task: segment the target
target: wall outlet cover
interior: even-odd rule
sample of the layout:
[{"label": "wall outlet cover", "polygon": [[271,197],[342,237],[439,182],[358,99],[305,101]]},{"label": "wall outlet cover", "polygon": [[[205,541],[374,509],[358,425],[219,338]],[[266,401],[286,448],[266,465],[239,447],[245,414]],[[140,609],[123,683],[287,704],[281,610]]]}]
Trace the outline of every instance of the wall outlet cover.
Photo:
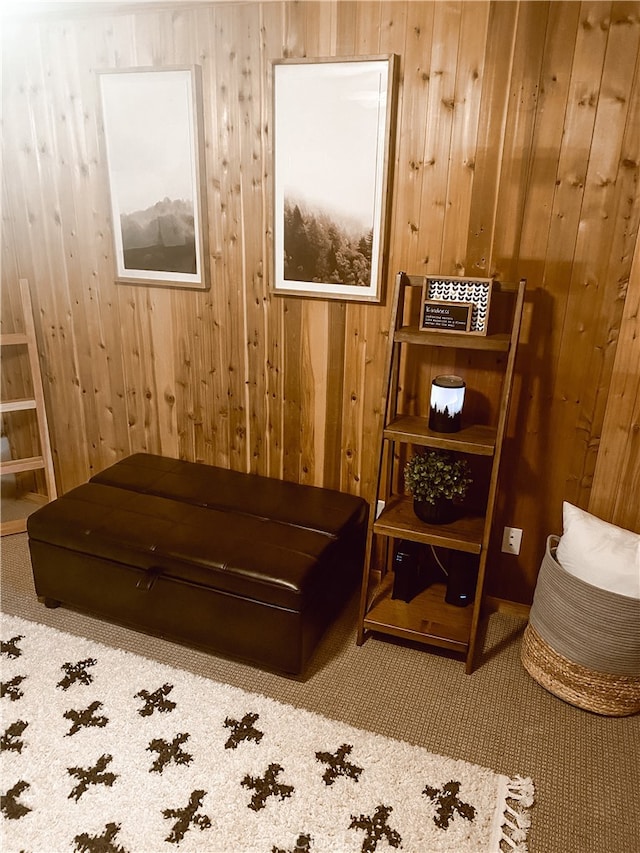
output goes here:
[{"label": "wall outlet cover", "polygon": [[519,528],[505,527],[504,530],[502,542],[502,552],[515,555],[519,555],[521,544],[523,531]]}]

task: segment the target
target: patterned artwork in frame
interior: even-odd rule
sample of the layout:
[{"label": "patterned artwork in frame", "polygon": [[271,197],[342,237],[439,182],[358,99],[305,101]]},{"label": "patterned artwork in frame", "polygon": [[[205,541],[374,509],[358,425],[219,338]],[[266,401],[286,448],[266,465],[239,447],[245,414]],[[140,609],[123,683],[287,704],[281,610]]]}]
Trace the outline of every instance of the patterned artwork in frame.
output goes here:
[{"label": "patterned artwork in frame", "polygon": [[[469,306],[471,310],[471,316],[466,330],[462,328],[457,329],[468,334],[487,335],[493,280],[488,278],[438,276],[426,276],[423,291],[423,305],[440,302],[453,306]],[[435,330],[424,321],[424,309],[421,316],[422,329]]]},{"label": "patterned artwork in frame", "polygon": [[204,289],[208,288],[207,226],[203,184],[203,139],[200,67],[183,67],[119,69],[98,73],[104,132],[104,148],[110,198],[117,282],[148,285]]}]

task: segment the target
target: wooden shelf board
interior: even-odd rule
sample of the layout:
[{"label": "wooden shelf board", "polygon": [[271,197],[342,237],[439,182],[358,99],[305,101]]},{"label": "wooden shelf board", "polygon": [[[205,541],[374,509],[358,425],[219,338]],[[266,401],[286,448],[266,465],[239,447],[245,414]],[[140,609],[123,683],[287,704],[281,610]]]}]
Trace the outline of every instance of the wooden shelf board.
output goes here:
[{"label": "wooden shelf board", "polygon": [[413,502],[409,497],[397,496],[389,500],[378,519],[374,522],[373,529],[376,534],[425,543],[474,554],[480,554],[482,547],[484,516],[465,516],[448,524],[431,525],[419,520],[413,510]]},{"label": "wooden shelf board", "polygon": [[402,326],[395,334],[395,340],[407,343],[430,346],[507,352],[510,345],[510,334],[502,333],[483,336],[463,333],[443,332],[435,332],[422,330],[416,325]]},{"label": "wooden shelf board", "polygon": [[384,429],[384,438],[424,446],[435,447],[479,455],[493,456],[495,450],[496,434],[496,428],[477,424],[467,426],[455,433],[439,433],[428,428],[428,419],[417,416],[399,415]]},{"label": "wooden shelf board", "polygon": [[440,583],[434,584],[420,593],[409,602],[391,598],[393,574],[389,572],[377,594],[375,602],[364,618],[364,628],[427,645],[437,646],[466,654],[469,644],[473,608],[470,606],[462,608],[447,604],[444,600],[446,586]]}]

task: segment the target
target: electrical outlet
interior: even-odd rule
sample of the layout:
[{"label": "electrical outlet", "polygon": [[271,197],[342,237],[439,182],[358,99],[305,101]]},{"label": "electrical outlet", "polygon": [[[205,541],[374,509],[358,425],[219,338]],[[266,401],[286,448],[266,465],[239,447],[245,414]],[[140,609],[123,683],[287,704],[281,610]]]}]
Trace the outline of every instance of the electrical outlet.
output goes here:
[{"label": "electrical outlet", "polygon": [[523,530],[519,528],[505,527],[504,530],[502,542],[502,552],[515,555],[519,555],[520,551]]}]

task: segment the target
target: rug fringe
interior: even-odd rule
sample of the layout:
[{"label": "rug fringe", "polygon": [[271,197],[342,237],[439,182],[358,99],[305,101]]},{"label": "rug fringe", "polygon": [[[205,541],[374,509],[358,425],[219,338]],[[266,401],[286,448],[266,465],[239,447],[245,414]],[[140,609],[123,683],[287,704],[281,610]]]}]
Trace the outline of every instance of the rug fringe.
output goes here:
[{"label": "rug fringe", "polygon": [[534,801],[534,786],[532,780],[527,777],[516,776],[508,780],[506,792],[506,798],[518,805],[519,809],[514,808],[506,801],[500,838],[500,845],[503,850],[509,849],[515,853],[527,853],[526,837],[531,821],[527,811],[522,811],[530,808]]}]

